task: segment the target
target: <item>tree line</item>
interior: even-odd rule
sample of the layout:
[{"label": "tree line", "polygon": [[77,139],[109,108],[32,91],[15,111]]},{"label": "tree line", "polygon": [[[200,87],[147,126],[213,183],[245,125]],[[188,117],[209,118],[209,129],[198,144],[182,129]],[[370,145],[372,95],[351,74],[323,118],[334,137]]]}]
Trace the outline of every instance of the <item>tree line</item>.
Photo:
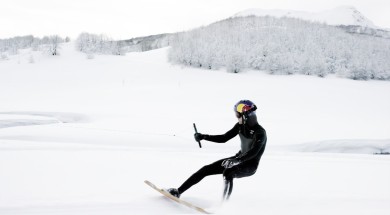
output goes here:
[{"label": "tree line", "polygon": [[32,36],[31,34],[26,36],[18,36],[10,38],[4,39],[0,39],[0,54],[2,59],[7,58],[8,55],[14,55],[18,54],[20,49],[25,49],[30,48],[34,51],[42,51],[46,52],[51,55],[57,55],[59,54],[58,50],[61,43],[70,41],[70,37],[63,38],[57,35],[45,36],[41,38]]},{"label": "tree line", "polygon": [[369,79],[390,80],[390,39],[357,34],[350,34],[338,27],[291,18],[259,17],[251,16],[232,18],[176,35],[170,45],[169,58],[171,62],[194,67],[200,67],[210,69],[219,69],[224,68],[231,72],[237,73],[247,69],[263,70],[273,74],[297,74],[314,75],[323,77],[330,73],[353,79]]},{"label": "tree line", "polygon": [[[41,38],[32,36],[31,34],[26,36],[18,36],[10,38],[4,39],[0,39],[0,55],[1,59],[6,59],[10,55],[15,55],[19,53],[19,50],[31,48],[32,51],[42,51],[50,55],[59,55],[59,51],[62,43],[71,41],[69,37],[63,38],[57,35],[45,36]],[[102,54],[123,55],[125,52],[124,45],[125,43],[121,41],[115,41],[108,37],[102,34],[81,33],[76,40],[76,49],[87,54],[88,58],[92,58],[94,54]]]}]

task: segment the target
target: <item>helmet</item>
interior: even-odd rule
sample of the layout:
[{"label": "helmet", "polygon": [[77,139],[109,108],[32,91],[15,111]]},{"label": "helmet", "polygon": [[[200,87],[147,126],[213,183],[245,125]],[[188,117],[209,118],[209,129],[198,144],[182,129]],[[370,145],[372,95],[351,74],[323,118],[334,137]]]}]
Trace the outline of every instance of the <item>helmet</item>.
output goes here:
[{"label": "helmet", "polygon": [[235,104],[234,109],[235,112],[237,117],[240,118],[238,117],[244,116],[244,120],[245,119],[249,117],[247,116],[254,115],[257,108],[255,104],[249,100],[241,100]]}]

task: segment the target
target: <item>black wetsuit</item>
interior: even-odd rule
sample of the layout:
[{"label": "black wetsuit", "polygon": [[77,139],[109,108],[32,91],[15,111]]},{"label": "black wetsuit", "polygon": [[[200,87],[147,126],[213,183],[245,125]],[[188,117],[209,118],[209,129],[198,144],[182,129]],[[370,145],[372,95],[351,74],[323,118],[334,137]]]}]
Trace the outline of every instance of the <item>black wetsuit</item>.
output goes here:
[{"label": "black wetsuit", "polygon": [[[234,156],[222,159],[203,167],[195,173],[189,178],[177,189],[180,194],[199,182],[205,177],[210,175],[223,174],[225,180],[229,181],[231,187],[229,192],[229,196],[232,188],[232,182],[233,178],[239,178],[253,175],[256,171],[261,157],[265,149],[267,139],[266,130],[256,122],[253,126],[243,125],[238,123],[234,125],[234,127],[226,133],[222,135],[204,135],[204,140],[220,143],[224,143],[233,138],[238,134],[240,136],[241,144],[241,150]],[[231,158],[235,158],[239,160],[239,164],[230,168],[226,168],[221,165],[223,161]]]}]

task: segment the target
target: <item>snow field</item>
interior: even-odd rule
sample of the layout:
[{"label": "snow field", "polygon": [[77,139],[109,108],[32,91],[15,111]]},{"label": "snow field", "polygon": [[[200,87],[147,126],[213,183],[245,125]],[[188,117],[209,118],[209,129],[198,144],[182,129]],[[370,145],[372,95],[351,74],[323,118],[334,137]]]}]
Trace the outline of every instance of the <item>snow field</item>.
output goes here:
[{"label": "snow field", "polygon": [[[373,155],[373,148],[387,147],[389,143],[390,117],[389,83],[378,81],[355,81],[333,77],[321,78],[301,76],[272,76],[256,71],[248,71],[238,74],[181,67],[170,65],[166,60],[167,49],[141,53],[130,53],[126,56],[97,56],[92,61],[74,50],[73,44],[67,44],[62,48],[60,57],[39,56],[33,64],[15,58],[0,63],[0,214],[192,214],[197,212],[165,199],[142,182],[146,179],[161,187],[176,187],[202,166],[233,154],[239,150],[238,137],[225,144],[202,142],[203,148],[199,149],[193,138],[192,122],[197,124],[199,132],[217,134],[225,132],[237,122],[231,109],[239,99],[252,99],[258,106],[259,121],[268,132],[268,144],[257,173],[251,177],[235,180],[233,195],[230,201],[221,206],[222,176],[210,176],[182,195],[183,199],[218,214],[385,214],[389,212],[390,189],[390,157]],[[351,154],[340,153],[352,147]]]}]

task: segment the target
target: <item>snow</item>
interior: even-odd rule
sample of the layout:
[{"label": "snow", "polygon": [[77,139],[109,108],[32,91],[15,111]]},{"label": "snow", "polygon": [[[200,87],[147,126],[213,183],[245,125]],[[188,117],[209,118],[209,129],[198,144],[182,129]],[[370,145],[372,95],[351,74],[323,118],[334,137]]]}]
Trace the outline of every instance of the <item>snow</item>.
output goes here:
[{"label": "snow", "polygon": [[[0,63],[0,214],[57,214],[196,214],[197,212],[166,199],[143,183],[146,178],[160,187],[176,187],[202,166],[239,151],[238,137],[223,145],[202,141],[202,150],[193,139],[193,122],[197,123],[198,132],[217,134],[225,132],[237,122],[231,108],[239,99],[250,99],[257,103],[259,120],[268,133],[268,143],[258,171],[254,176],[235,180],[233,195],[228,203],[221,203],[223,185],[221,176],[209,176],[182,195],[183,199],[218,214],[388,214],[390,197],[390,156],[373,154],[389,149],[390,114],[389,81],[356,81],[334,77],[321,78],[298,75],[288,76],[268,75],[257,70],[236,74],[219,71],[186,68],[169,64],[166,59],[169,48],[140,53],[130,53],[125,56],[97,56],[90,60],[83,54],[75,51],[72,43],[63,45],[60,56],[54,57],[27,50]],[[35,61],[29,64],[31,54]]]},{"label": "snow", "polygon": [[361,13],[357,9],[352,6],[342,6],[337,8],[316,12],[297,11],[291,10],[279,10],[281,9],[274,10],[254,9],[250,9],[237,13],[232,17],[242,17],[254,15],[255,16],[271,16],[280,18],[281,17],[289,17],[301,19],[310,21],[315,22],[325,23],[329,25],[355,25],[377,29],[378,27],[374,25],[374,23],[368,19]]}]

